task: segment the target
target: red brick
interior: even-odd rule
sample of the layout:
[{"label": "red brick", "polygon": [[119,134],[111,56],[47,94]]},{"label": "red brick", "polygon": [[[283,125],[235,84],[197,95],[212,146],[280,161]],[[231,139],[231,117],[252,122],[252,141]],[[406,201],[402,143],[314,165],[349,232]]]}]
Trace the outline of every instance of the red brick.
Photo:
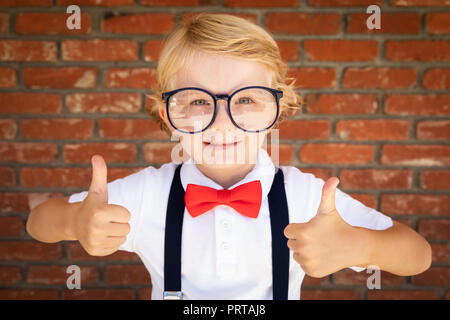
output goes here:
[{"label": "red brick", "polygon": [[294,67],[289,69],[288,73],[288,77],[292,77],[296,80],[295,84],[295,88],[332,88],[336,86],[336,74],[335,69],[329,68],[298,68]]},{"label": "red brick", "polygon": [[150,283],[150,276],[148,271],[145,266],[140,264],[141,265],[110,265],[106,266],[105,275],[105,281],[109,284],[127,285],[127,286],[135,284],[145,284]]},{"label": "red brick", "polygon": [[[34,266],[29,266],[27,276],[27,282],[29,283],[45,285],[66,285],[67,279],[74,273],[67,273],[67,269],[69,265],[60,266],[58,265],[38,265]],[[88,285],[95,282],[99,279],[99,271],[98,267],[94,266],[80,266],[80,279],[81,287]]]},{"label": "red brick", "polygon": [[366,7],[373,4],[380,6],[381,6],[381,0],[309,0],[308,3],[311,6],[335,7],[338,6],[366,6]]},{"label": "red brick", "polygon": [[138,299],[141,300],[151,300],[152,288],[150,287],[148,288],[143,288],[138,291]]},{"label": "red brick", "polygon": [[225,6],[230,7],[294,7],[298,6],[298,0],[279,0],[275,1],[271,0],[225,0],[224,2]]},{"label": "red brick", "polygon": [[427,170],[422,172],[421,171],[420,182],[420,186],[422,189],[437,190],[450,190],[450,171],[444,170]]},{"label": "red brick", "polygon": [[78,93],[68,94],[66,97],[66,105],[69,111],[73,113],[137,113],[141,108],[141,95],[138,93],[122,93],[118,92],[104,93]]},{"label": "red brick", "polygon": [[105,86],[108,87],[118,88],[122,87],[127,88],[139,88],[146,89],[153,88],[157,86],[156,75],[156,69],[152,68],[112,68],[107,71],[106,75]]},{"label": "red brick", "polygon": [[5,167],[0,167],[0,187],[9,187],[14,186],[16,185],[15,172],[13,168]]},{"label": "red brick", "polygon": [[422,215],[443,216],[450,215],[450,195],[413,194],[381,194],[381,212],[388,214],[411,215]]},{"label": "red brick", "polygon": [[16,21],[15,30],[17,34],[25,35],[30,34],[65,35],[87,34],[91,33],[91,29],[92,29],[90,16],[86,13],[81,13],[80,18],[80,29],[69,29],[67,26],[67,19],[72,15],[68,13],[21,13],[16,16]]},{"label": "red brick", "polygon": [[61,100],[60,96],[56,94],[11,92],[0,93],[0,114],[53,114],[61,112]]},{"label": "red brick", "polygon": [[300,299],[303,300],[359,300],[361,297],[359,291],[347,290],[333,290],[301,289]]},{"label": "red brick", "polygon": [[144,14],[129,14],[113,15],[105,17],[101,24],[102,33],[134,34],[145,34],[149,35],[156,34],[165,34],[171,31],[174,27],[174,15],[167,13],[148,13]]},{"label": "red brick", "polygon": [[431,243],[432,253],[432,261],[435,262],[448,262],[448,261],[450,257],[450,246],[447,244],[443,244]]},{"label": "red brick", "polygon": [[427,14],[426,15],[426,21],[427,29],[428,33],[433,34],[449,34],[450,32],[450,13],[429,13]]},{"label": "red brick", "polygon": [[[357,285],[366,286],[367,280],[370,276],[374,274],[372,270],[369,274],[367,269],[360,272],[356,272],[348,268],[346,268],[337,272],[333,274],[334,284],[341,285]],[[380,283],[382,288],[385,286],[400,285],[404,283],[406,277],[397,276],[388,272],[384,271],[380,271]]]},{"label": "red brick", "polygon": [[379,106],[376,95],[370,94],[308,94],[306,98],[306,106],[308,113],[319,114],[375,114],[378,112]]},{"label": "red brick", "polygon": [[143,50],[144,60],[148,62],[151,61],[157,61],[163,48],[164,42],[161,40],[149,40],[147,41],[146,41],[143,47]]},{"label": "red brick", "polygon": [[450,240],[450,220],[434,220],[436,219],[431,220],[425,219],[427,220],[420,220],[418,226],[418,230],[421,235],[425,237],[429,240]]},{"label": "red brick", "polygon": [[330,135],[330,125],[328,120],[288,120],[283,122],[280,126],[279,138],[282,139],[328,139]]},{"label": "red brick", "polygon": [[384,289],[380,290],[368,290],[368,299],[371,300],[435,300],[439,298],[435,292],[423,290],[389,290]]},{"label": "red brick", "polygon": [[364,194],[348,193],[350,196],[363,204],[368,207],[375,209],[377,208],[377,201],[375,196],[370,194]]},{"label": "red brick", "polygon": [[0,6],[13,7],[34,7],[47,6],[51,6],[53,1],[54,0],[3,0],[0,2]]},{"label": "red brick", "polygon": [[398,165],[419,166],[448,166],[450,163],[450,147],[437,145],[384,145],[382,148],[382,152],[381,163],[384,164]]},{"label": "red brick", "polygon": [[391,0],[391,5],[396,6],[443,6],[448,5],[448,1],[446,0]]},{"label": "red brick", "polygon": [[9,32],[9,17],[7,13],[0,13],[0,34],[4,34]]},{"label": "red brick", "polygon": [[71,67],[45,68],[41,67],[37,68],[23,68],[23,83],[29,88],[35,89],[52,88],[56,89],[71,88],[94,88],[96,85],[96,79],[99,71],[95,68],[85,67]]},{"label": "red brick", "polygon": [[11,162],[34,163],[45,163],[55,161],[58,155],[57,148],[55,144],[47,143],[22,143],[18,142],[16,143],[12,143],[0,142],[0,158],[2,162]]},{"label": "red brick", "polygon": [[345,140],[406,140],[409,136],[409,121],[405,120],[397,120],[377,119],[375,120],[342,120],[337,122],[336,127],[336,135]]},{"label": "red brick", "polygon": [[171,154],[172,150],[177,143],[154,142],[150,142],[143,145],[142,149],[143,153],[144,161],[152,163],[166,163],[172,161]]},{"label": "red brick", "polygon": [[412,283],[415,284],[426,285],[437,286],[441,286],[446,287],[450,281],[450,267],[432,267],[424,272],[420,274],[416,275],[412,277]]},{"label": "red brick", "polygon": [[90,184],[91,178],[91,170],[87,168],[22,168],[20,173],[21,175],[22,187],[86,187]]},{"label": "red brick", "polygon": [[92,155],[101,154],[107,163],[127,163],[134,162],[136,157],[136,145],[129,143],[90,143],[88,144],[66,144],[63,149],[63,158],[66,163],[90,163]]},{"label": "red brick", "polygon": [[62,252],[61,247],[59,243],[44,243],[33,241],[2,241],[0,244],[0,259],[10,261],[54,261],[60,259],[62,256]]},{"label": "red brick", "polygon": [[304,288],[306,286],[325,286],[329,285],[330,281],[330,277],[328,276],[320,278],[314,278],[309,276],[305,274],[305,276],[302,282],[302,288]]},{"label": "red brick", "polygon": [[135,41],[129,40],[107,39],[96,39],[92,40],[64,40],[61,45],[62,55],[62,59],[68,61],[134,61],[138,59],[138,45]]},{"label": "red brick", "polygon": [[308,61],[374,61],[378,55],[378,41],[354,40],[304,40],[303,46],[308,56]]},{"label": "red brick", "polygon": [[421,25],[420,16],[418,13],[387,13],[383,12],[381,16],[381,29],[368,29],[366,22],[370,15],[366,13],[359,13],[349,14],[347,17],[347,26],[346,33],[383,34],[419,34]]},{"label": "red brick", "polygon": [[280,52],[281,56],[284,61],[298,61],[299,57],[299,43],[296,41],[288,41],[278,40],[277,43],[280,50]]},{"label": "red brick", "polygon": [[400,170],[378,169],[342,169],[340,172],[340,187],[351,189],[407,189],[411,187],[413,170]]},{"label": "red brick", "polygon": [[386,50],[386,57],[388,60],[399,61],[446,61],[450,60],[450,44],[448,41],[430,40],[417,40],[399,41],[387,40],[385,44]]},{"label": "red brick", "polygon": [[416,85],[416,70],[408,68],[372,68],[374,67],[358,68],[352,67],[345,69],[342,82],[342,88],[349,88],[374,89],[380,88],[385,89],[393,89],[408,88]]},{"label": "red brick", "polygon": [[306,144],[301,147],[299,155],[300,161],[307,163],[339,164],[365,164],[373,162],[374,150],[373,146],[367,145],[361,145],[339,144],[328,143],[324,144]]},{"label": "red brick", "polygon": [[29,289],[4,289],[0,291],[0,299],[3,300],[58,300],[58,290],[51,290]]},{"label": "red brick", "polygon": [[13,192],[0,192],[0,211],[5,212],[25,212],[29,211],[28,199],[27,195],[23,193]]},{"label": "red brick", "polygon": [[127,176],[137,172],[145,168],[141,167],[137,167],[135,168],[108,168],[108,181],[113,181],[117,179],[126,177]]},{"label": "red brick", "polygon": [[[209,1],[202,0],[140,0],[140,4],[144,5],[159,6],[195,6],[199,5]],[[210,1],[208,2],[213,2],[217,0],[208,0]]]},{"label": "red brick", "polygon": [[[256,24],[258,24],[257,19],[258,21],[257,16],[256,14],[248,13],[225,12],[219,12],[209,11],[209,13],[218,14],[227,14],[235,16],[241,18],[245,19]],[[200,14],[200,12],[184,12],[186,13],[182,13],[182,15],[181,19],[182,25],[187,25],[192,19],[193,18]],[[160,1],[158,0],[154,0],[158,2]],[[211,1],[209,0],[203,0],[206,1]],[[216,0],[211,0],[214,1],[218,1]]]},{"label": "red brick", "polygon": [[[271,12],[266,15],[266,28],[273,33],[298,34],[310,34],[314,35],[335,34],[339,33],[340,29],[340,15],[333,13],[315,13],[293,12]],[[274,2],[273,3],[278,4],[278,2]]]},{"label": "red brick", "polygon": [[7,67],[0,67],[0,88],[10,88],[16,86],[16,73],[14,69]]},{"label": "red brick", "polygon": [[424,88],[429,89],[439,90],[450,89],[450,67],[449,69],[441,68],[432,68],[434,69],[427,70],[423,78],[422,85]]},{"label": "red brick", "polygon": [[99,135],[104,138],[113,139],[167,139],[167,134],[161,130],[159,126],[156,122],[151,119],[110,119],[104,118],[98,120],[99,128]]},{"label": "red brick", "polygon": [[1,266],[0,269],[0,285],[11,285],[20,282],[22,279],[21,271],[19,267],[9,266]]},{"label": "red brick", "polygon": [[57,0],[57,4],[59,5],[66,6],[72,5],[87,6],[103,6],[107,7],[116,6],[120,6],[133,5],[135,1],[133,0]]},{"label": "red brick", "polygon": [[319,178],[325,181],[331,177],[333,176],[332,169],[322,168],[305,168],[297,167],[301,172],[305,173],[309,173],[313,174],[316,178]]},{"label": "red brick", "polygon": [[12,217],[1,217],[0,220],[0,236],[5,237],[19,237],[23,236],[24,232],[24,221],[20,218],[10,216]]},{"label": "red brick", "polygon": [[57,61],[57,48],[55,42],[47,41],[20,40],[0,39],[0,61],[16,61],[20,62],[27,61]]},{"label": "red brick", "polygon": [[135,300],[135,291],[131,289],[83,289],[78,290],[63,290],[63,299],[66,300]]},{"label": "red brick", "polygon": [[279,144],[278,147],[278,155],[274,154],[272,154],[272,148],[270,144],[268,142],[266,150],[269,155],[274,163],[279,163],[279,165],[291,165],[293,158],[294,153],[293,152],[293,146],[290,144]]},{"label": "red brick", "polygon": [[12,119],[0,119],[0,139],[8,140],[13,139],[15,138],[17,130],[17,126],[14,120]]},{"label": "red brick", "polygon": [[386,96],[385,107],[385,112],[389,114],[406,115],[433,115],[450,114],[450,95],[443,94],[439,95],[436,94],[420,95],[391,94]]},{"label": "red brick", "polygon": [[92,136],[94,124],[93,120],[87,119],[21,119],[20,124],[22,137],[30,139],[88,139]]},{"label": "red brick", "polygon": [[[140,258],[135,253],[124,251],[117,251],[111,255],[98,257],[99,256],[92,256],[87,253],[78,241],[74,242],[70,242],[66,243],[67,251],[68,258],[72,261],[93,261],[97,263],[99,262],[106,261],[140,261]],[[109,176],[109,170],[108,172],[108,178]]]},{"label": "red brick", "polygon": [[450,140],[450,121],[441,120],[443,121],[422,121],[417,124],[417,131],[416,129],[418,139],[427,140]]}]

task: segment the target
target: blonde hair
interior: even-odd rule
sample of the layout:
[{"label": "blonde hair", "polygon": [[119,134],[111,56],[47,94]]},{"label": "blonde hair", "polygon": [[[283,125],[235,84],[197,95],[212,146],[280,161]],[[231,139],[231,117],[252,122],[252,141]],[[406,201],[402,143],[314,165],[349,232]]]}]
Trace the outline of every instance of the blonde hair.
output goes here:
[{"label": "blonde hair", "polygon": [[158,113],[159,106],[166,105],[161,96],[163,92],[173,90],[172,83],[173,77],[198,50],[208,53],[221,55],[263,63],[271,73],[271,87],[283,91],[283,96],[280,100],[280,113],[277,125],[290,116],[295,114],[300,110],[304,100],[294,89],[295,79],[286,76],[288,67],[281,57],[278,45],[269,33],[259,26],[245,19],[227,14],[200,13],[184,25],[171,33],[166,41],[158,62],[156,73],[157,86],[151,95],[146,96],[154,101],[147,110],[150,114],[160,125],[161,129],[169,133],[171,132]]}]

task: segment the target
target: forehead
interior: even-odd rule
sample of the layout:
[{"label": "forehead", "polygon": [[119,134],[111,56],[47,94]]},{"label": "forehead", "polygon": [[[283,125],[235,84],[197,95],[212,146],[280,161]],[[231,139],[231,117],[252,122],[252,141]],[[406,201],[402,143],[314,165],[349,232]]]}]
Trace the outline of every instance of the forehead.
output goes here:
[{"label": "forehead", "polygon": [[174,88],[178,88],[190,86],[199,87],[210,91],[214,93],[230,93],[242,87],[253,85],[257,85],[271,87],[271,74],[265,65],[261,63],[235,58],[212,54],[196,51],[194,55],[189,58],[188,63],[174,76],[173,80]]}]

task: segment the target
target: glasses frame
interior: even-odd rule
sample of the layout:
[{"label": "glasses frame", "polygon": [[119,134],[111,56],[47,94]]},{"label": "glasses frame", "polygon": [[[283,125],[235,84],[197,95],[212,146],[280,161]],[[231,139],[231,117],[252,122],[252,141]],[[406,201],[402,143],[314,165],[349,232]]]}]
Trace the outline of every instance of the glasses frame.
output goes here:
[{"label": "glasses frame", "polygon": [[[217,100],[227,100],[227,112],[230,119],[235,126],[245,132],[252,133],[257,133],[266,131],[272,127],[276,122],[279,116],[279,99],[283,97],[283,91],[277,90],[272,88],[261,86],[248,86],[239,89],[235,91],[230,95],[224,94],[218,94],[216,95],[204,89],[195,87],[185,87],[170,91],[162,93],[162,98],[166,103],[166,111],[170,125],[178,131],[184,133],[194,134],[203,132],[209,128],[214,122],[216,118],[217,112]],[[275,98],[277,110],[276,111],[276,116],[274,120],[267,128],[259,130],[248,130],[240,127],[234,120],[231,114],[230,105],[231,100],[235,94],[241,91],[253,88],[264,89],[270,92]],[[199,90],[211,96],[214,102],[214,113],[210,123],[203,129],[199,131],[192,132],[177,128],[173,123],[170,117],[169,110],[169,101],[170,97],[177,93],[181,91],[188,90],[193,90],[191,89]]]}]

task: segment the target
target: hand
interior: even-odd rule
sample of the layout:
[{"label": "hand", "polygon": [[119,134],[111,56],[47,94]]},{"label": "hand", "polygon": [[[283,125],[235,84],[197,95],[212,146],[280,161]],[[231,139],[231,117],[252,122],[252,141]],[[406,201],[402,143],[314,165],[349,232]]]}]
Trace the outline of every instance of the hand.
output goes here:
[{"label": "hand", "polygon": [[103,158],[98,155],[92,156],[92,178],[88,194],[74,217],[74,231],[76,238],[87,252],[91,255],[96,256],[105,256],[113,253],[118,250],[119,246],[125,242],[127,234],[131,231],[128,223],[130,218],[130,212],[125,208],[119,205],[108,204],[107,177],[107,167]]},{"label": "hand", "polygon": [[294,253],[293,257],[300,265],[305,272],[310,276],[320,278],[350,266],[356,266],[362,263],[364,248],[364,242],[361,236],[361,228],[353,227],[344,221],[336,209],[335,204],[335,198],[336,188],[340,180],[336,177],[331,177],[325,183],[322,189],[322,195],[320,204],[316,216],[306,223],[292,223],[287,226],[284,231],[285,236],[288,238],[287,245]]}]

